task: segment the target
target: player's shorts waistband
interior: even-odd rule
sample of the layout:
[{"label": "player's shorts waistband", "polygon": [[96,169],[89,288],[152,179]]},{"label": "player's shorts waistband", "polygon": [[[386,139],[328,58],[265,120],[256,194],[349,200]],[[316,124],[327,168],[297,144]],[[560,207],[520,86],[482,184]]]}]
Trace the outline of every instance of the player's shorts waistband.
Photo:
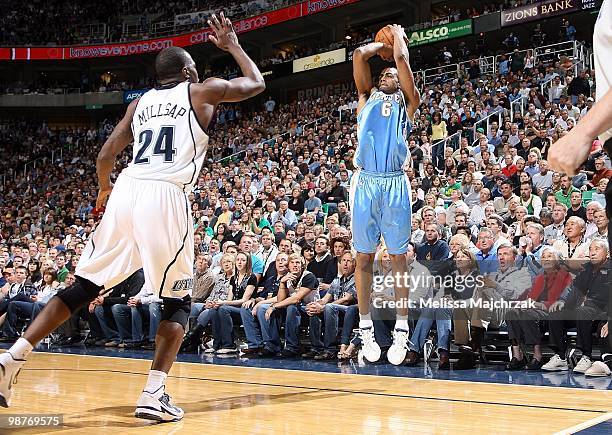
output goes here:
[{"label": "player's shorts waistband", "polygon": [[376,172],[368,171],[361,169],[360,168],[359,173],[366,176],[374,178],[391,178],[401,176],[405,176],[405,173],[403,171],[381,172]]},{"label": "player's shorts waistband", "polygon": [[129,174],[122,172],[119,176],[117,180],[124,179],[130,182],[155,184],[169,188],[175,190],[184,194],[188,193],[180,186],[170,181],[164,180],[144,178],[139,178]]}]

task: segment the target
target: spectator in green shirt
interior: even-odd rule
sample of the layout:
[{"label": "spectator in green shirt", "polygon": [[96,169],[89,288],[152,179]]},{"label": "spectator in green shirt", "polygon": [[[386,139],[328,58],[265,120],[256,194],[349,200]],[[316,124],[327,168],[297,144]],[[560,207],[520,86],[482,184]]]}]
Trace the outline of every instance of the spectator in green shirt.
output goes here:
[{"label": "spectator in green shirt", "polygon": [[570,177],[566,174],[561,174],[561,189],[556,192],[555,195],[556,201],[565,205],[569,208],[572,206],[570,201],[572,192],[576,191],[580,191],[572,185]]},{"label": "spectator in green shirt", "polygon": [[61,253],[56,256],[56,257],[55,261],[57,269],[57,280],[59,283],[63,283],[69,271],[66,267],[66,259],[65,254]]}]

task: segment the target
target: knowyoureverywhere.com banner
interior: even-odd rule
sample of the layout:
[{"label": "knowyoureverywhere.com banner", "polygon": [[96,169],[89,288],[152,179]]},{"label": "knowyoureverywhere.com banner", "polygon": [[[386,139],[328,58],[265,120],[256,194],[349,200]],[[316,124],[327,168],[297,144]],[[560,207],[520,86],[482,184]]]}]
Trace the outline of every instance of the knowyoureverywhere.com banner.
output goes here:
[{"label": "knowyoureverywhere.com banner", "polygon": [[[171,46],[185,47],[198,44],[206,43],[213,31],[209,28],[180,35],[125,43],[76,46],[52,47],[26,47],[0,48],[0,60],[48,60],[81,59],[132,55],[156,52]],[[297,4],[233,22],[234,28],[238,34],[251,31],[314,14],[324,12],[339,7],[358,2],[360,0],[308,0]]]}]

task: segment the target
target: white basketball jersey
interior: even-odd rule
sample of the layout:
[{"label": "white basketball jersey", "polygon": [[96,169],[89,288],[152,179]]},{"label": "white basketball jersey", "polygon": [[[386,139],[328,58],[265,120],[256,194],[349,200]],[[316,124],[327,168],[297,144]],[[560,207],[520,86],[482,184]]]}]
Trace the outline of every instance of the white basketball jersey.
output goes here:
[{"label": "white basketball jersey", "polygon": [[164,181],[176,184],[186,192],[190,192],[198,177],[204,158],[209,138],[197,119],[191,104],[189,89],[189,82],[183,82],[170,87],[153,89],[145,93],[138,102],[131,126],[134,139],[133,160],[122,172],[131,177],[139,179]]}]

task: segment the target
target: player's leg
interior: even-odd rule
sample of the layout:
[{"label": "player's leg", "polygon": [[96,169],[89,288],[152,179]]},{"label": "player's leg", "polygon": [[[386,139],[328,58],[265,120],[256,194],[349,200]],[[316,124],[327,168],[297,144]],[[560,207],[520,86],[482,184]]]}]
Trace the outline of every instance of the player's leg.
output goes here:
[{"label": "player's leg", "polygon": [[8,407],[12,391],[9,387],[34,347],[73,314],[96,298],[104,285],[108,287],[119,283],[133,272],[128,266],[135,265],[133,244],[128,233],[131,207],[126,198],[127,185],[119,179],[107,206],[104,216],[95,232],[88,242],[77,267],[75,283],[52,298],[42,311],[36,317],[26,331],[5,354],[0,355],[0,405]]},{"label": "player's leg", "polygon": [[[165,381],[180,348],[183,338],[190,311],[190,297],[193,284],[193,266],[194,258],[193,235],[193,224],[187,196],[178,188],[168,183],[141,182],[139,188],[141,194],[134,207],[134,220],[141,223],[134,229],[142,259],[146,282],[163,300],[162,319],[157,330],[155,341],[156,345],[153,361],[145,387],[137,402],[135,413],[135,417],[159,421],[178,421],[184,416],[183,410],[172,404],[169,396],[165,391]],[[151,219],[150,216],[160,216],[164,219]]]},{"label": "player's leg", "polygon": [[385,196],[384,195],[381,229],[391,260],[393,275],[400,279],[395,279],[395,298],[397,302],[395,327],[393,333],[393,343],[387,353],[388,360],[393,364],[398,365],[404,361],[408,347],[409,334],[408,317],[408,300],[409,292],[406,253],[409,245],[411,226],[410,186],[408,178],[404,176],[397,176],[383,179]]},{"label": "player's leg", "polygon": [[176,421],[181,420],[184,414],[183,410],[172,403],[169,395],[165,393],[165,381],[181,345],[190,310],[190,298],[184,300],[176,299],[164,299],[162,311],[162,319],[158,328],[155,340],[156,346],[153,361],[145,387],[138,400],[135,412],[135,417],[159,421]]},{"label": "player's leg", "polygon": [[351,223],[354,248],[357,252],[356,258],[355,281],[358,296],[359,318],[359,326],[364,357],[371,362],[377,361],[380,357],[381,351],[374,337],[374,328],[370,311],[370,297],[372,289],[373,271],[373,264],[376,250],[380,241],[380,232],[378,224],[380,220],[380,205],[378,199],[379,191],[375,180],[357,171],[353,176],[351,183],[350,195]]}]

